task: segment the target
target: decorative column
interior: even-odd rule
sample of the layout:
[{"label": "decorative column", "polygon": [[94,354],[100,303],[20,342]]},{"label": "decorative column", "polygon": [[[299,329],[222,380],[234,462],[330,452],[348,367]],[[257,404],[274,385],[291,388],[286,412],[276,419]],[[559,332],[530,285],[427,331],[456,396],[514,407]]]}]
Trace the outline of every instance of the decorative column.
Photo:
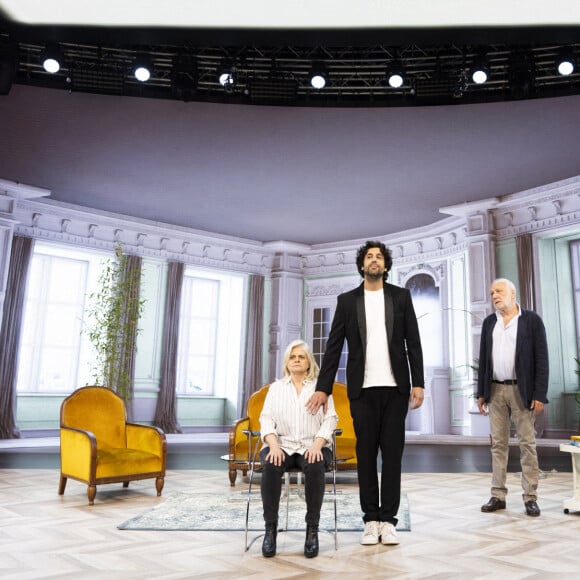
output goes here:
[{"label": "decorative column", "polygon": [[468,291],[469,301],[467,305],[467,309],[471,315],[473,358],[477,358],[481,333],[481,323],[490,310],[489,288],[495,276],[495,236],[492,211],[499,203],[499,198],[490,198],[482,201],[466,203],[441,209],[442,213],[463,216],[466,224],[465,239],[467,245],[468,265],[467,263],[469,287]]},{"label": "decorative column", "polygon": [[306,246],[281,242],[275,244],[277,251],[274,256],[271,277],[271,313],[269,331],[269,351],[268,380],[273,380],[281,376],[282,359],[286,346],[293,340],[302,338],[304,278],[302,270],[302,254]]},{"label": "decorative column", "polygon": [[6,180],[0,179],[0,325],[1,323],[5,297],[8,272],[14,227],[17,222],[14,218],[15,207],[18,200],[31,199],[42,197],[50,195],[50,191],[43,189],[25,185]]},{"label": "decorative column", "polygon": [[[465,223],[464,240],[466,248],[466,258],[464,262],[455,260],[451,272],[457,270],[457,276],[452,286],[456,295],[454,299],[454,311],[452,317],[455,334],[452,346],[455,359],[453,367],[457,372],[456,380],[450,386],[451,418],[450,433],[465,435],[475,434],[473,427],[473,414],[477,412],[477,408],[473,406],[473,394],[475,390],[476,374],[472,368],[478,359],[482,322],[490,310],[489,287],[495,276],[495,237],[492,210],[500,202],[496,197],[476,202],[466,203],[441,209],[442,212],[464,217]],[[460,285],[462,279],[464,286]]]}]

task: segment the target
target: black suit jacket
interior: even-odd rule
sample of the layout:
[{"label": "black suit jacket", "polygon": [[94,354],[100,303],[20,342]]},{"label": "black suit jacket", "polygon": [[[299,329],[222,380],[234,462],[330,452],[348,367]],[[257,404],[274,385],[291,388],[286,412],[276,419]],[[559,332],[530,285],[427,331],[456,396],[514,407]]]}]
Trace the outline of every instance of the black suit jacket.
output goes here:
[{"label": "black suit jacket", "polygon": [[[515,371],[518,387],[524,404],[529,407],[533,399],[544,403],[548,402],[547,398],[549,369],[547,341],[544,324],[539,315],[529,310],[521,309],[516,338]],[[493,378],[493,367],[492,352],[493,330],[497,321],[497,316],[494,312],[483,321],[478,366],[478,397],[484,397],[485,401],[489,403],[491,392],[491,385]]]},{"label": "black suit jacket", "polygon": [[[346,379],[349,399],[355,399],[359,397],[363,383],[366,354],[366,323],[364,299],[364,283],[358,287],[337,297],[337,305],[317,383],[317,390],[331,394],[345,338],[348,345],[348,355],[346,371]],[[392,370],[399,390],[403,394],[410,393],[411,386],[424,387],[423,359],[417,320],[409,290],[389,284],[384,284],[385,320]]]}]

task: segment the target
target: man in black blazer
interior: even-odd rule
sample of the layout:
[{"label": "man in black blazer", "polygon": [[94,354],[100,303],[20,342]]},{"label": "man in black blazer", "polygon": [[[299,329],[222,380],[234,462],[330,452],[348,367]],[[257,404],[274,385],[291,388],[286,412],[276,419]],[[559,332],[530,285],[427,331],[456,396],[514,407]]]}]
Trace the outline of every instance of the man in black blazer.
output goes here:
[{"label": "man in black blazer", "polygon": [[540,511],[537,501],[539,470],[535,438],[534,417],[542,411],[547,400],[549,368],[547,342],[545,328],[540,316],[532,311],[523,309],[516,303],[516,290],[513,283],[506,279],[495,279],[490,288],[491,299],[496,312],[485,318],[482,327],[479,358],[477,402],[480,413],[490,417],[492,468],[491,499],[480,508],[484,512],[493,512],[506,508],[506,479],[509,450],[510,425],[513,420],[519,440],[523,496],[526,515],[539,517]]},{"label": "man in black blazer", "polygon": [[[359,249],[357,256],[357,268],[364,280],[360,286],[351,291],[338,296],[336,310],[329,335],[316,389],[307,406],[311,412],[316,412],[331,393],[345,339],[349,348],[346,371],[349,402],[357,440],[356,446],[361,507],[366,528],[360,542],[364,545],[378,544],[379,540],[386,545],[399,544],[395,529],[400,501],[402,457],[405,439],[405,421],[408,409],[421,407],[424,395],[423,357],[417,321],[409,290],[385,283],[392,264],[391,253],[382,242],[369,241]],[[380,498],[377,469],[377,457],[380,448],[382,463]]]}]

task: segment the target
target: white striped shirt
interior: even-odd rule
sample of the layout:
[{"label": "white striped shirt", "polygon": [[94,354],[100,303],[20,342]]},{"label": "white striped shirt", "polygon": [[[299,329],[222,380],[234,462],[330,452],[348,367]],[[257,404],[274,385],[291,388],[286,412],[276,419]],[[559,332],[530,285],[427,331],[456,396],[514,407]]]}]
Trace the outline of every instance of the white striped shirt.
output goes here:
[{"label": "white striped shirt", "polygon": [[261,437],[264,442],[266,436],[273,433],[277,436],[279,446],[289,454],[299,453],[303,455],[306,450],[310,448],[317,437],[324,438],[327,442],[326,447],[330,446],[333,432],[336,427],[338,419],[334,406],[332,395],[328,399],[328,408],[325,415],[322,405],[315,416],[306,411],[306,403],[315,391],[316,381],[306,380],[299,397],[289,376],[274,382],[270,387],[260,417]]}]

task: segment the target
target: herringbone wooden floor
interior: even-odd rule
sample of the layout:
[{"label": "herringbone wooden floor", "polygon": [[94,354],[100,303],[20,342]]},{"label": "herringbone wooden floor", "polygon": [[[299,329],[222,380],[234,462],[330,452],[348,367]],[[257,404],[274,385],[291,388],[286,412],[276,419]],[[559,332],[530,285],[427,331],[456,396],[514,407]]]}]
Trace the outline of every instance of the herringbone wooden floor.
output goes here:
[{"label": "herringbone wooden floor", "polygon": [[[118,524],[163,501],[167,495],[180,490],[201,490],[227,494],[232,493],[224,470],[197,470],[169,471],[162,498],[156,498],[153,481],[133,482],[127,490],[116,484],[99,487],[94,507],[87,506],[85,485],[70,480],[64,496],[57,496],[58,471],[51,469],[0,469],[0,577],[13,580],[43,578],[74,579],[83,578],[130,579],[153,578],[166,579],[209,578],[224,579],[331,578],[344,574],[361,580],[370,578],[425,579],[469,579],[580,578],[580,513],[563,514],[562,501],[572,496],[572,473],[550,472],[541,480],[539,503],[543,513],[540,518],[529,518],[523,513],[518,474],[509,474],[508,510],[492,514],[481,513],[480,507],[489,497],[490,474],[477,473],[403,474],[403,487],[410,500],[412,532],[400,532],[401,545],[397,546],[360,546],[358,533],[340,533],[339,549],[335,552],[331,535],[321,534],[321,551],[318,559],[306,560],[302,554],[304,537],[298,532],[280,533],[277,557],[266,560],[261,556],[259,540],[248,553],[243,552],[243,532],[166,532],[117,530]],[[356,480],[352,474],[341,474],[339,480],[340,487],[356,489]],[[238,479],[237,490],[247,485]]]}]

